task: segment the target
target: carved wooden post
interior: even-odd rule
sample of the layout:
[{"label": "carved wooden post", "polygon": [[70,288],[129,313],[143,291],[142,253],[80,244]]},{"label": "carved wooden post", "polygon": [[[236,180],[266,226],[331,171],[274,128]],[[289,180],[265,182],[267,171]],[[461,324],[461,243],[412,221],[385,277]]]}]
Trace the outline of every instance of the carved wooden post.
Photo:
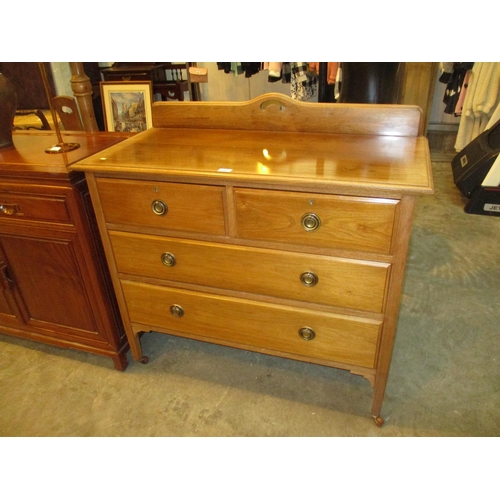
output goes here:
[{"label": "carved wooden post", "polygon": [[99,130],[95,117],[92,99],[92,86],[88,77],[85,73],[82,62],[69,62],[72,74],[71,80],[71,84],[74,95],[76,97],[79,107],[85,132],[98,132]]}]

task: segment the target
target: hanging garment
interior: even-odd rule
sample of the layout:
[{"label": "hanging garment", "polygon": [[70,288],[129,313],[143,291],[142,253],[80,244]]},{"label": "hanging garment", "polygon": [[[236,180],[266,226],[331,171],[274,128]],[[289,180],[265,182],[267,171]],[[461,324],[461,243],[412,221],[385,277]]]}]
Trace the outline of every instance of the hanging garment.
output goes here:
[{"label": "hanging garment", "polygon": [[235,77],[243,73],[243,69],[242,64],[241,62],[231,62],[231,72],[233,72]]},{"label": "hanging garment", "polygon": [[263,69],[268,71],[268,82],[272,83],[276,82],[281,81],[282,77],[282,72],[283,62],[263,62]]},{"label": "hanging garment", "polygon": [[466,72],[461,88],[454,113],[455,116],[461,116],[466,95],[467,95],[468,88],[471,71],[470,69],[466,71]]},{"label": "hanging garment", "polygon": [[218,71],[219,70],[224,71],[224,73],[229,74],[231,71],[231,62],[217,62]]},{"label": "hanging garment", "polygon": [[485,62],[487,63],[475,62],[469,77],[469,82],[463,106],[455,147],[456,151],[460,151],[485,130],[493,112],[500,101],[500,63]]},{"label": "hanging garment", "polygon": [[329,85],[333,85],[336,81],[339,68],[339,63],[337,62],[328,62],[327,67],[327,82]]},{"label": "hanging garment", "polygon": [[452,76],[454,67],[454,63],[446,63],[440,62],[439,66],[441,73],[441,74],[439,78],[439,82],[448,84]]},{"label": "hanging garment", "polygon": [[280,79],[281,78],[282,62],[270,62],[268,63],[269,77]]},{"label": "hanging garment", "polygon": [[283,62],[282,65],[281,79],[282,83],[291,83],[291,75],[292,71],[291,67],[292,63],[288,62]]},{"label": "hanging garment", "polygon": [[301,101],[306,101],[317,95],[317,76],[308,70],[308,63],[302,62],[290,62],[291,70],[291,97]]},{"label": "hanging garment", "polygon": [[[328,62],[327,65],[326,83],[329,85],[334,85],[336,81],[337,76],[340,63],[336,62]],[[316,75],[320,78],[320,62],[308,62],[308,70]]]},{"label": "hanging garment", "polygon": [[308,65],[308,69],[309,71],[318,75],[319,75],[320,71],[320,63],[318,62],[309,62]]},{"label": "hanging garment", "polygon": [[262,62],[217,62],[218,70],[223,70],[226,74],[233,73],[235,77],[244,74],[248,78],[258,73],[262,68]]},{"label": "hanging garment", "polygon": [[[444,113],[449,114],[454,114],[457,107],[457,104],[460,99],[460,95],[463,88],[463,83],[468,70],[472,69],[473,63],[454,63],[452,72],[447,79],[447,84],[443,101],[446,104]],[[447,74],[443,72],[442,77]]]},{"label": "hanging garment", "polygon": [[246,78],[248,78],[260,72],[261,67],[261,63],[259,62],[243,62],[242,61],[241,66]]},{"label": "hanging garment", "polygon": [[334,86],[334,97],[337,102],[340,96],[342,84],[342,69],[340,64],[339,64],[337,72],[336,79]]}]

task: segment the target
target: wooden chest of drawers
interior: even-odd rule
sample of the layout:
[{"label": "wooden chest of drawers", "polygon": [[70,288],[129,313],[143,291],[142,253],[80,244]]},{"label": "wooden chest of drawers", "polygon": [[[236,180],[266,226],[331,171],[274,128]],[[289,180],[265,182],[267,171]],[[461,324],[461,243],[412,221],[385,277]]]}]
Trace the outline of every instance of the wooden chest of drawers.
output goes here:
[{"label": "wooden chest of drawers", "polygon": [[154,128],[73,166],[86,174],[122,315],[134,360],[145,362],[138,334],[145,331],[157,331],[344,369],[366,377],[374,387],[372,414],[377,424],[382,425],[380,412],[390,364],[415,195],[433,192],[427,140],[419,135],[420,111],[414,107],[298,103],[281,95],[269,94],[245,103],[156,103],[153,108]]}]

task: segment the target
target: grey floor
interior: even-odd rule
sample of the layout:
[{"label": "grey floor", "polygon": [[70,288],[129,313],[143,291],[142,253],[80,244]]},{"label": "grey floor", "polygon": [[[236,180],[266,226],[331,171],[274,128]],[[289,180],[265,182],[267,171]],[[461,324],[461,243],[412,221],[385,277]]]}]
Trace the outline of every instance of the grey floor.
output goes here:
[{"label": "grey floor", "polygon": [[382,412],[386,424],[380,429],[370,419],[372,389],[364,378],[342,371],[154,333],[143,336],[144,352],[150,356],[150,364],[142,365],[132,361],[124,373],[115,371],[110,360],[85,353],[70,351],[0,335],[0,436],[429,436],[500,436],[500,218],[464,214],[461,197],[453,183],[449,156],[433,155],[436,194],[420,198],[417,205],[393,360]]}]

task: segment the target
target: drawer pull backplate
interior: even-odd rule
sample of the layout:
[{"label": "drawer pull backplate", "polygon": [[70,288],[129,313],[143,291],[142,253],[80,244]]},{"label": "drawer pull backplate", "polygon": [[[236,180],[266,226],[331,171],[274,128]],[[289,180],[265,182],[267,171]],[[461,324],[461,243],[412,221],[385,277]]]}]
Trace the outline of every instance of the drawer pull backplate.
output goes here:
[{"label": "drawer pull backplate", "polygon": [[181,317],[184,315],[184,311],[182,307],[179,305],[173,304],[175,305],[170,306],[170,310],[171,314],[175,317]]},{"label": "drawer pull backplate", "polygon": [[19,208],[17,204],[0,204],[0,211],[6,215],[15,215],[19,214]]},{"label": "drawer pull backplate", "polygon": [[317,215],[313,213],[307,213],[302,216],[301,221],[302,226],[306,231],[310,232],[315,231],[319,228],[321,224],[321,220],[318,215]]},{"label": "drawer pull backplate", "polygon": [[168,208],[166,203],[164,201],[160,200],[154,200],[152,203],[151,207],[153,211],[155,214],[160,216],[164,215],[168,212]]},{"label": "drawer pull backplate", "polygon": [[316,334],[313,329],[312,329],[308,327],[303,327],[299,329],[299,334],[302,339],[308,341],[312,340],[315,338]]},{"label": "drawer pull backplate", "polygon": [[317,275],[315,273],[311,272],[306,272],[302,274],[301,273],[300,279],[301,283],[305,286],[308,287],[312,287],[316,285],[318,283],[319,279]]},{"label": "drawer pull backplate", "polygon": [[172,267],[176,265],[176,259],[174,255],[174,254],[167,252],[162,254],[161,259],[161,260],[164,265],[168,267]]}]

